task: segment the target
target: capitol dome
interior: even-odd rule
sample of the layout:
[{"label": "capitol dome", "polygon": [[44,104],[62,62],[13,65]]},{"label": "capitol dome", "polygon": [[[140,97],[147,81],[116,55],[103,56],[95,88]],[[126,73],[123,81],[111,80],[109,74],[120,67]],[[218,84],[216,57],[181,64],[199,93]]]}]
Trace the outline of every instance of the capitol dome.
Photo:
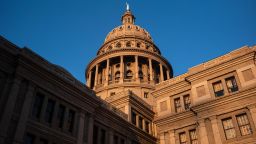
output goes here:
[{"label": "capitol dome", "polygon": [[88,65],[85,72],[86,77],[87,81],[87,86],[95,91],[97,95],[104,99],[111,97],[115,97],[115,95],[121,92],[126,91],[132,91],[136,95],[144,99],[146,102],[151,103],[153,99],[151,96],[147,96],[154,88],[155,84],[157,84],[168,79],[172,78],[173,74],[172,68],[168,61],[162,56],[160,50],[154,43],[150,35],[146,30],[139,26],[135,24],[135,18],[131,11],[128,8],[124,13],[121,18],[122,25],[119,26],[110,31],[106,37],[102,45],[99,49],[96,56]]},{"label": "capitol dome", "polygon": [[[148,51],[151,51],[157,54],[161,54],[160,50],[158,49],[156,45],[154,45],[152,38],[149,33],[143,28],[139,26],[134,24],[135,22],[135,18],[131,11],[130,10],[125,12],[121,19],[122,23],[122,25],[118,26],[108,33],[102,46],[97,53],[98,55],[103,54],[112,50],[123,48],[139,48],[144,49]],[[127,39],[124,42],[123,39]]]}]

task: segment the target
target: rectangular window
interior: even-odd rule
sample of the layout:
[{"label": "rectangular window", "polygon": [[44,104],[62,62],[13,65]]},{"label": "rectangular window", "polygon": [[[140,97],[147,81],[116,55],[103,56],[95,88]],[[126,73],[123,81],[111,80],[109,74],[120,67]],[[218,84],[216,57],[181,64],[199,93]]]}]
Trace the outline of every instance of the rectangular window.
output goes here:
[{"label": "rectangular window", "polygon": [[110,95],[111,96],[115,95],[115,92],[111,92]]},{"label": "rectangular window", "polygon": [[187,133],[183,132],[179,134],[179,136],[180,144],[188,144],[186,134]]},{"label": "rectangular window", "polygon": [[132,111],[132,122],[135,126],[136,124],[136,113]]},{"label": "rectangular window", "polygon": [[106,136],[106,131],[103,129],[101,129],[101,139],[100,137],[101,144],[105,144],[105,136],[106,138],[105,134]]},{"label": "rectangular window", "polygon": [[145,130],[148,134],[149,132],[149,122],[147,120],[145,123]]},{"label": "rectangular window", "polygon": [[249,81],[254,79],[255,77],[253,73],[251,68],[243,71],[242,72],[245,82]]},{"label": "rectangular window", "polygon": [[31,134],[27,133],[25,137],[24,144],[34,144],[35,140],[35,136]]},{"label": "rectangular window", "polygon": [[68,127],[68,131],[71,132],[73,131],[74,122],[75,116],[75,111],[71,110],[69,110],[68,119],[67,123]]},{"label": "rectangular window", "polygon": [[148,92],[144,92],[144,98],[148,98]]},{"label": "rectangular window", "polygon": [[184,103],[185,109],[185,110],[189,110],[191,104],[191,100],[189,95],[187,95],[183,96]]},{"label": "rectangular window", "polygon": [[222,120],[222,123],[224,130],[227,141],[229,139],[231,139],[236,137],[236,132],[233,124],[232,119],[231,117],[227,118]]},{"label": "rectangular window", "polygon": [[213,87],[214,91],[216,97],[223,96],[224,94],[224,88],[223,90],[222,82],[220,81],[216,81],[218,82],[213,83]]},{"label": "rectangular window", "polygon": [[40,115],[41,113],[44,100],[44,96],[45,97],[43,94],[39,93],[37,93],[35,99],[33,106],[32,112],[32,116],[35,118],[39,119],[40,117]]},{"label": "rectangular window", "polygon": [[93,144],[97,144],[98,142],[98,127],[94,125],[93,130]]},{"label": "rectangular window", "polygon": [[118,144],[118,136],[114,135],[114,144]]},{"label": "rectangular window", "polygon": [[182,108],[180,98],[176,98],[175,100],[174,98],[174,104],[176,113],[177,112],[182,112]]},{"label": "rectangular window", "polygon": [[190,138],[191,142],[191,144],[198,144],[198,140],[196,130],[194,129],[192,130],[190,130],[189,133]]},{"label": "rectangular window", "polygon": [[62,105],[59,105],[57,116],[57,124],[59,128],[62,128],[64,123],[65,113],[65,111],[66,107]]},{"label": "rectangular window", "polygon": [[143,122],[143,118],[139,116],[139,128],[143,129],[141,128],[143,128],[142,124]]},{"label": "rectangular window", "polygon": [[248,118],[246,114],[239,114],[241,115],[237,115],[236,117],[239,128],[242,136],[247,135],[253,134],[252,133],[251,126],[250,126]]},{"label": "rectangular window", "polygon": [[48,99],[48,101],[45,113],[45,120],[47,123],[51,123],[52,121],[53,114],[54,110],[55,102],[54,100]]},{"label": "rectangular window", "polygon": [[226,80],[226,83],[229,93],[238,91],[238,88],[237,83],[234,76],[230,77],[224,80]]},{"label": "rectangular window", "polygon": [[39,144],[48,144],[48,140],[41,138],[40,139]]},{"label": "rectangular window", "polygon": [[122,138],[120,142],[120,144],[125,144],[125,140]]}]

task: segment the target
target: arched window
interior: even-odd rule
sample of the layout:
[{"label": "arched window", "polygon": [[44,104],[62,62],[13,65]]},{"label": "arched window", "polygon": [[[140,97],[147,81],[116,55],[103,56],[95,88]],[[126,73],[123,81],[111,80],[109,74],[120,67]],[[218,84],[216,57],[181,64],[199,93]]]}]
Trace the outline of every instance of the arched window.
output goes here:
[{"label": "arched window", "polygon": [[141,47],[141,43],[139,41],[137,44],[137,48],[140,48]]},{"label": "arched window", "polygon": [[139,71],[139,79],[143,80],[143,72],[141,71]]},{"label": "arched window", "polygon": [[127,65],[128,68],[129,66],[130,68],[131,64],[129,61],[126,65]]},{"label": "arched window", "polygon": [[128,79],[132,79],[133,75],[132,71],[130,70],[129,69],[126,73],[126,78]]},{"label": "arched window", "polygon": [[119,41],[116,45],[117,48],[121,48],[121,43]]},{"label": "arched window", "polygon": [[126,45],[126,47],[131,47],[131,42],[127,42]]},{"label": "arched window", "polygon": [[115,81],[119,81],[120,77],[120,71],[117,71],[115,74]]},{"label": "arched window", "polygon": [[120,68],[120,64],[116,64],[116,68]]},{"label": "arched window", "polygon": [[108,50],[112,50],[112,46],[110,45],[108,48]]}]

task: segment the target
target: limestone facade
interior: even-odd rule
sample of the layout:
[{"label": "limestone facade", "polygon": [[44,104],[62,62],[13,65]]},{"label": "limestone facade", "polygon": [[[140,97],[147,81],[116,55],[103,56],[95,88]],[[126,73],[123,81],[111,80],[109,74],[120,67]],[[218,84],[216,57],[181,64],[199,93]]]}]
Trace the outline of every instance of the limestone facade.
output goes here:
[{"label": "limestone facade", "polygon": [[[149,144],[156,143],[156,139],[150,129],[141,129],[128,122],[128,115],[96,96],[94,91],[90,90],[87,86],[77,80],[68,72],[63,68],[57,65],[54,65],[27,48],[20,48],[10,42],[2,37],[0,37],[0,130],[0,144],[132,144],[145,143]],[[138,103],[137,96],[135,99],[131,94],[130,98],[134,105]],[[150,117],[154,117],[152,113],[149,113]]]},{"label": "limestone facade", "polygon": [[157,106],[154,121],[156,125],[161,144],[234,144],[252,144],[256,143],[256,132],[255,127],[256,123],[255,119],[256,93],[256,80],[255,53],[256,47],[250,47],[246,46],[219,57],[191,68],[184,74],[163,82],[156,85],[156,89],[152,92]]},{"label": "limestone facade", "polygon": [[32,51],[28,48],[20,48],[0,36],[0,144],[105,144],[256,144],[256,67],[255,63],[256,47],[243,47],[209,61],[190,68],[187,73],[174,77],[172,68],[168,61],[161,55],[161,51],[154,43],[150,35],[146,30],[135,24],[135,17],[128,8],[121,18],[122,25],[115,28],[107,35],[103,44],[98,51],[96,58],[89,63],[85,71],[86,85],[77,80],[65,69],[49,62]]}]

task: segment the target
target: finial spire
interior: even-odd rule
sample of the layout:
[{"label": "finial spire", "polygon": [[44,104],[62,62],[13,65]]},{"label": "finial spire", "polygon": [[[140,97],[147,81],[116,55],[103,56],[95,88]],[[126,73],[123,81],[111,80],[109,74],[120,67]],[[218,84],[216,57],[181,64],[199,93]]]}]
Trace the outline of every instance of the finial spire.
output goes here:
[{"label": "finial spire", "polygon": [[130,11],[129,5],[126,1],[126,10],[129,11]]}]

